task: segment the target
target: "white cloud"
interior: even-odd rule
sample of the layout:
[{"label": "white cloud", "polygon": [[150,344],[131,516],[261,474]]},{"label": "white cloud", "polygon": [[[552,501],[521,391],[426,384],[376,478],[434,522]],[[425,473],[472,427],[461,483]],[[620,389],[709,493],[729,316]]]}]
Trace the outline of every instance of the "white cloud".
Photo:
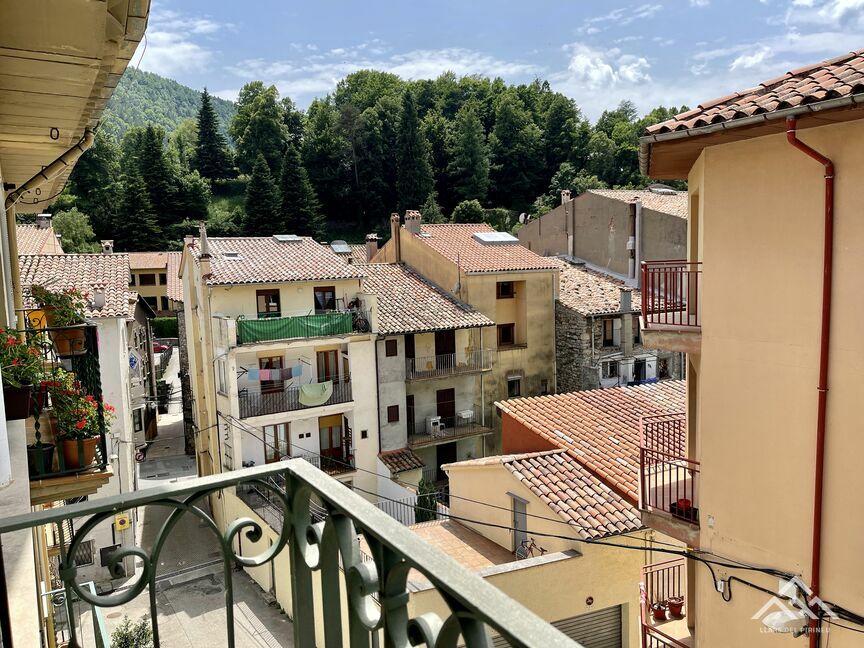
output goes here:
[{"label": "white cloud", "polygon": [[609,27],[617,27],[629,25],[635,21],[648,19],[662,10],[662,5],[654,3],[646,3],[635,6],[627,7],[620,7],[601,15],[592,17],[585,20],[583,26],[575,30],[582,35],[587,35],[598,33],[602,28]]},{"label": "white cloud", "polygon": [[209,42],[217,32],[231,28],[230,24],[217,22],[205,16],[191,16],[156,5],[151,10],[148,28],[141,50],[139,67],[155,73],[168,76],[207,69],[213,60],[215,53]]},{"label": "white cloud", "polygon": [[691,7],[703,8],[708,6],[710,4],[710,0],[688,0]]},{"label": "white cloud", "polygon": [[766,47],[761,47],[756,51],[749,54],[743,54],[734,59],[730,66],[730,70],[734,71],[738,69],[750,69],[760,64],[770,56],[771,52],[770,48]]}]

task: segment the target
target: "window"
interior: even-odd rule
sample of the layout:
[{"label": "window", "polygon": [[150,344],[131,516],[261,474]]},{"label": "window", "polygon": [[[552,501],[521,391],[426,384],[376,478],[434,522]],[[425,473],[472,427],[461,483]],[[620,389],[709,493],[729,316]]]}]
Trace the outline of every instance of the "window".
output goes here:
[{"label": "window", "polygon": [[262,394],[282,392],[284,386],[284,382],[281,378],[283,363],[282,356],[259,358],[259,369],[261,370],[260,379],[260,390]]},{"label": "window", "polygon": [[635,317],[632,319],[634,320],[633,325],[634,330],[633,337],[633,344],[639,344],[641,340],[641,335],[639,319]]},{"label": "window", "polygon": [[670,377],[669,364],[669,359],[665,358],[659,358],[657,362],[657,377],[661,379],[668,378]]},{"label": "window", "polygon": [[508,398],[512,398],[521,396],[521,377],[508,377],[507,384]]},{"label": "window", "polygon": [[614,319],[604,319],[602,322],[603,331],[602,346],[605,347],[614,346]]},{"label": "window", "polygon": [[136,434],[143,431],[143,408],[138,408],[133,410],[133,430]]},{"label": "window", "polygon": [[165,273],[160,273],[159,276],[159,284],[162,285],[166,285],[167,283],[167,274]]},{"label": "window", "polygon": [[398,355],[398,345],[397,340],[393,339],[391,340],[389,339],[385,341],[385,357],[394,357]]},{"label": "window", "polygon": [[399,421],[399,405],[392,405],[387,407],[387,419],[388,423],[394,423]]},{"label": "window", "polygon": [[514,283],[510,281],[505,281],[503,282],[497,282],[496,287],[496,299],[511,299],[515,297]]},{"label": "window", "polygon": [[131,273],[130,274],[129,286],[135,286],[135,275]]},{"label": "window", "polygon": [[142,298],[154,311],[158,309],[158,302],[157,297],[153,296],[146,296]]},{"label": "window", "polygon": [[315,310],[318,313],[335,310],[336,308],[336,304],[335,287],[331,286],[324,287],[316,287],[313,289]]},{"label": "window", "polygon": [[515,344],[515,324],[511,323],[509,324],[499,324],[497,327],[497,343],[499,347],[504,346],[511,346]]},{"label": "window", "polygon": [[169,301],[167,297],[165,296],[161,296],[160,298],[161,304],[161,308],[164,312],[165,311],[169,310]]},{"label": "window", "polygon": [[289,428],[289,423],[283,423],[279,424],[263,426],[263,437],[265,460],[266,464],[282,460],[290,457]]},{"label": "window", "polygon": [[216,361],[218,384],[218,390],[220,393],[227,394],[227,384],[226,363],[224,358],[220,358]]},{"label": "window", "polygon": [[618,360],[614,361],[609,361],[601,363],[601,375],[602,379],[609,379],[618,378],[619,374]]},{"label": "window", "polygon": [[138,275],[138,284],[141,286],[152,286],[156,285],[156,278],[155,274],[151,273],[146,273]]},{"label": "window", "polygon": [[256,290],[257,313],[259,318],[281,317],[280,293],[278,289]]}]

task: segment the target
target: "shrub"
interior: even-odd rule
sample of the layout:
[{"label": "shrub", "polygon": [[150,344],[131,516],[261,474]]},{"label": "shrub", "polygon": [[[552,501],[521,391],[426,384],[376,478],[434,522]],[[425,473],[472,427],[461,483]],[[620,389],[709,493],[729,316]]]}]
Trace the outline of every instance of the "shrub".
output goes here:
[{"label": "shrub", "polygon": [[152,326],[153,336],[156,338],[178,338],[179,336],[178,322],[176,317],[157,317],[152,322]]},{"label": "shrub", "polygon": [[122,622],[111,634],[111,644],[112,648],[153,648],[153,637],[151,625],[145,617],[134,623],[130,620],[128,616],[124,616]]}]

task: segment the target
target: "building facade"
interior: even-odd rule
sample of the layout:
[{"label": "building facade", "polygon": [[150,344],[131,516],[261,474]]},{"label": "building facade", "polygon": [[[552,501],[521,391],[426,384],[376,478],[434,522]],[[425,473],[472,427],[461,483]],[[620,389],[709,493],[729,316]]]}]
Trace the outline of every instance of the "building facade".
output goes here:
[{"label": "building facade", "polygon": [[[136,291],[158,316],[169,316],[181,309],[182,299],[176,300],[177,295],[171,285],[175,281],[179,267],[180,252],[128,252],[130,267],[129,289]],[[113,248],[113,241],[103,241],[103,248]]]}]

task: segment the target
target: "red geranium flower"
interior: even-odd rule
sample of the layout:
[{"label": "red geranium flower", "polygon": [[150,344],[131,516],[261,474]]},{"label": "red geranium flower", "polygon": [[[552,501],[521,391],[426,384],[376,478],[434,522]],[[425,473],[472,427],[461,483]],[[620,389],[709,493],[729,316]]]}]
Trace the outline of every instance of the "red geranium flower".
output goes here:
[{"label": "red geranium flower", "polygon": [[80,430],[83,429],[86,425],[86,419],[82,419],[76,422],[76,428]]}]

